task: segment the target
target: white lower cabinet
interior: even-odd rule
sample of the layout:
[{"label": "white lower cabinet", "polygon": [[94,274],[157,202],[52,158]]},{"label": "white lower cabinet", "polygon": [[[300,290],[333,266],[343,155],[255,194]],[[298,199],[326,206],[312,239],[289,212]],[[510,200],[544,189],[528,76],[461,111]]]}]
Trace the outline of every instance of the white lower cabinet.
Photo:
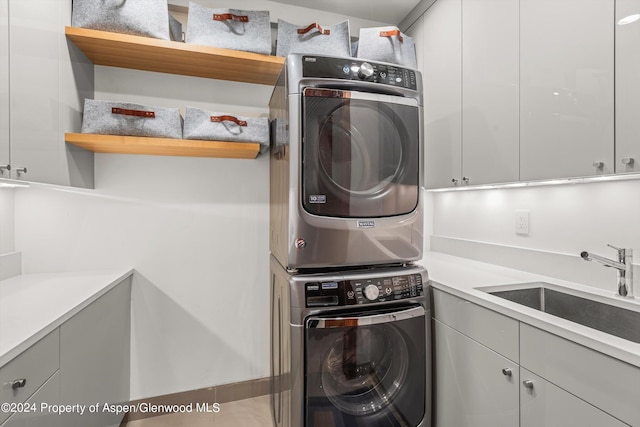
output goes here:
[{"label": "white lower cabinet", "polygon": [[[14,405],[15,413],[0,412],[0,427],[119,427],[124,415],[104,410],[104,404],[128,403],[130,396],[130,336],[131,278],[120,283],[37,342],[0,368],[0,402]],[[61,415],[51,406],[60,404],[86,408],[80,416],[77,410]],[[99,410],[89,412],[89,405],[97,405]],[[25,403],[34,405],[23,411]],[[17,381],[21,384],[15,388],[11,385]]]},{"label": "white lower cabinet", "polygon": [[521,368],[520,374],[522,381],[520,396],[521,418],[520,427],[565,427],[569,426],[592,427],[622,427],[627,425],[613,417],[549,382],[525,369]]},{"label": "white lower cabinet", "polygon": [[[35,409],[35,411],[17,413],[10,417],[1,427],[66,427],[57,415],[51,414],[46,409],[52,407],[58,404],[59,392],[59,372],[57,372],[26,402],[30,407]],[[49,405],[42,411],[42,404]]]},{"label": "white lower cabinet", "polygon": [[434,307],[435,363],[434,368],[435,390],[435,427],[565,427],[569,426],[603,427],[640,426],[640,412],[637,407],[640,400],[640,369],[616,359],[442,291],[434,289]]},{"label": "white lower cabinet", "polygon": [[519,401],[518,396],[519,370],[517,364],[455,330],[438,321],[434,321],[436,354],[435,362],[436,426],[477,427],[518,427]]}]

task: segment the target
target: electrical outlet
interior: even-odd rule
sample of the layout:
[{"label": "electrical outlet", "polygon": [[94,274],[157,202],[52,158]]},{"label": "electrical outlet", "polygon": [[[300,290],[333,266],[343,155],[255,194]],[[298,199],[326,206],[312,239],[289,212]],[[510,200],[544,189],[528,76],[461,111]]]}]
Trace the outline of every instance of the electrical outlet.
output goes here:
[{"label": "electrical outlet", "polygon": [[529,235],[529,211],[515,211],[515,233],[519,235]]}]

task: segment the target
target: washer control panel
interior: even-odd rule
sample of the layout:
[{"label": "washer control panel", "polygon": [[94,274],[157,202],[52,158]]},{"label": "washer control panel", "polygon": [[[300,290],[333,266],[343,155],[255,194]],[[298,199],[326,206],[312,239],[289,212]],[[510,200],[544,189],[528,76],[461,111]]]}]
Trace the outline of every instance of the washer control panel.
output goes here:
[{"label": "washer control panel", "polygon": [[349,280],[333,281],[305,282],[305,291],[306,307],[347,306],[399,300],[411,298],[424,295],[422,276],[418,274],[407,275]]},{"label": "washer control panel", "polygon": [[318,78],[331,78],[335,79],[363,81],[399,87],[408,89],[417,90],[416,73],[414,70],[388,64],[377,63],[360,60],[354,58],[346,59],[317,56],[304,56],[302,60],[303,64],[303,77]]}]

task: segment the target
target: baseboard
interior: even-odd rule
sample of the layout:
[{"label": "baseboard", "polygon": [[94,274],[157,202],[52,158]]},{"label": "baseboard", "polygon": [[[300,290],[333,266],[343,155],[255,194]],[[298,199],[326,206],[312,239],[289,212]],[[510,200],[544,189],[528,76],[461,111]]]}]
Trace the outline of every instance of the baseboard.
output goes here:
[{"label": "baseboard", "polygon": [[[184,405],[202,403],[207,403],[211,404],[215,403],[222,404],[229,402],[267,395],[271,392],[271,379],[269,377],[240,382],[227,384],[194,390],[170,394],[132,401],[132,405],[140,403],[151,405]],[[127,422],[166,414],[171,412],[152,411],[145,413],[127,413],[122,421],[121,426],[125,426]]]}]

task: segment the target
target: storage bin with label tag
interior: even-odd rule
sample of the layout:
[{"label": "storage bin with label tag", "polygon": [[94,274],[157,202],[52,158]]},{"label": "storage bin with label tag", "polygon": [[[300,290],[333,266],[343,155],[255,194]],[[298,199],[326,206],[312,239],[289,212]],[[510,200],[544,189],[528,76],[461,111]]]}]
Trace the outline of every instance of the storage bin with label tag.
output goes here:
[{"label": "storage bin with label tag", "polygon": [[193,2],[189,3],[188,21],[186,35],[186,43],[252,52],[269,55],[271,51],[271,33],[269,11],[247,11],[236,9],[210,9]]},{"label": "storage bin with label tag", "polygon": [[417,68],[416,52],[414,42],[412,38],[402,33],[397,27],[391,26],[385,27],[361,28],[358,42],[357,55],[358,58],[395,64],[412,68]]},{"label": "storage bin with label tag", "polygon": [[259,118],[246,117],[224,113],[214,112],[210,112],[202,109],[191,107],[186,107],[185,112],[184,130],[183,135],[184,139],[210,140],[217,141],[260,143],[260,153],[267,151],[269,144],[269,121],[267,117]]},{"label": "storage bin with label tag", "polygon": [[291,53],[296,53],[326,55],[337,57],[350,57],[351,50],[349,24],[348,20],[332,26],[326,26],[315,23],[304,26],[295,25],[283,20],[279,19],[278,23],[276,55],[285,57]]},{"label": "storage bin with label tag", "polygon": [[169,19],[168,5],[167,0],[73,0],[72,11],[72,26],[77,27],[134,35],[144,36],[166,40],[170,40]]},{"label": "storage bin with label tag", "polygon": [[153,107],[130,103],[105,101],[85,99],[81,133],[116,135],[152,137],[160,137],[182,139],[182,117],[178,108],[171,108]]}]

